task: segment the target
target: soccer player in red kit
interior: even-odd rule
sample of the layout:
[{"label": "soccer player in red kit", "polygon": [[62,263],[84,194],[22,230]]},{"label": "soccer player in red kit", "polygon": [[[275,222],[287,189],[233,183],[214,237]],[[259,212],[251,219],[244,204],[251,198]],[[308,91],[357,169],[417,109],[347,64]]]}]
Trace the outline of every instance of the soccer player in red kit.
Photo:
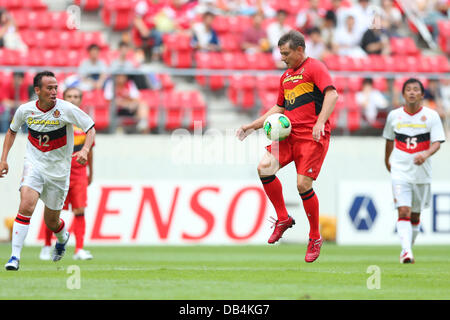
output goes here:
[{"label": "soccer player in red kit", "polygon": [[[85,209],[87,206],[87,187],[92,182],[93,172],[93,153],[92,148],[88,154],[88,161],[84,164],[80,164],[72,158],[69,189],[63,209],[68,211],[70,204],[74,215],[72,229],[75,236],[75,252],[73,258],[76,260],[89,260],[93,258],[92,254],[88,251],[84,249],[85,221]],[[76,88],[67,88],[63,94],[63,99],[79,107],[82,100],[82,91]],[[74,125],[74,148],[73,152],[75,153],[82,149],[87,135],[79,128]],[[50,254],[52,231],[45,227],[45,246],[41,249],[40,258],[43,260],[50,260]],[[89,176],[87,169],[89,167]]]},{"label": "soccer player in red kit", "polygon": [[273,243],[277,242],[286,230],[294,225],[295,221],[287,212],[282,192],[282,186],[275,174],[282,168],[294,160],[297,172],[297,186],[310,226],[309,241],[305,258],[305,262],[313,262],[318,258],[323,241],[319,231],[319,201],[312,187],[313,181],[317,178],[328,149],[330,137],[330,127],[328,119],[332,112],[338,98],[336,90],[332,83],[329,72],[323,63],[305,55],[305,41],[303,35],[297,31],[291,31],[281,37],[278,44],[282,59],[286,64],[288,68],[281,77],[279,94],[277,104],[262,116],[251,123],[243,126],[237,130],[238,139],[242,140],[252,132],[263,127],[264,120],[270,115],[276,113],[284,113],[290,120],[292,124],[291,134],[283,141],[273,142],[270,146],[266,147],[267,151],[258,165],[258,172],[265,191],[277,213],[277,219],[274,224],[274,230],[268,242]]}]

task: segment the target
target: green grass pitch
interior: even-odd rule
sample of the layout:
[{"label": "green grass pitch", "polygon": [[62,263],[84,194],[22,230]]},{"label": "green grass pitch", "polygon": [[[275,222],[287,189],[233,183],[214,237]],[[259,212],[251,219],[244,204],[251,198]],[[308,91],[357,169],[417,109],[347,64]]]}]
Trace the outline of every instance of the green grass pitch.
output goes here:
[{"label": "green grass pitch", "polygon": [[[340,246],[325,242],[319,259],[311,264],[304,263],[305,244],[286,244],[258,246],[158,246],[108,247],[100,246],[88,248],[94,254],[94,261],[76,261],[72,259],[73,248],[69,248],[63,260],[57,263],[38,260],[40,247],[27,247],[23,249],[20,270],[16,272],[7,271],[2,267],[10,255],[10,244],[0,245],[1,266],[0,275],[0,299],[114,299],[217,300],[334,299],[450,299],[450,246],[417,246],[414,251],[416,264],[402,265],[398,262],[399,246]],[[368,288],[368,278],[375,275],[370,266],[379,271],[379,288]],[[79,275],[80,288],[69,288],[74,278]],[[68,273],[74,265],[79,266],[79,272]]]}]

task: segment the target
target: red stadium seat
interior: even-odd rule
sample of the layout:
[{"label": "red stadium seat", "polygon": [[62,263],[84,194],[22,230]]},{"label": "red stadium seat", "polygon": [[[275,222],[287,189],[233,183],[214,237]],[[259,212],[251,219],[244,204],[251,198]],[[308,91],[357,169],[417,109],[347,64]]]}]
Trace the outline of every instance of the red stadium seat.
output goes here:
[{"label": "red stadium seat", "polygon": [[254,76],[245,74],[240,74],[238,75],[234,75],[230,77],[230,85],[228,93],[230,99],[235,106],[239,106],[245,109],[251,109],[255,107],[255,94],[256,80]]},{"label": "red stadium seat", "polygon": [[81,7],[83,10],[88,11],[94,11],[99,9],[101,5],[101,0],[74,0],[74,4],[75,4]]},{"label": "red stadium seat", "polygon": [[94,90],[92,91],[87,91],[83,92],[83,98],[82,105],[89,114],[94,118],[96,130],[104,130],[108,128],[110,124],[110,110],[109,103],[105,100],[103,90]]},{"label": "red stadium seat", "polygon": [[415,42],[413,38],[407,37],[391,37],[390,40],[390,45],[392,54],[397,55],[415,55],[420,54],[420,50],[417,47]]},{"label": "red stadium seat", "polygon": [[213,22],[213,27],[216,32],[220,35],[224,34],[229,32],[229,28],[228,17],[223,15],[219,15],[217,16],[216,16]]},{"label": "red stadium seat", "polygon": [[11,13],[13,17],[17,28],[20,30],[28,28],[30,24],[29,25],[28,14],[29,12],[26,10],[18,10],[11,12]]},{"label": "red stadium seat", "polygon": [[353,94],[351,94],[347,96],[347,129],[351,132],[358,130],[361,126],[361,122],[362,116],[361,111],[359,107],[356,102],[355,97]]},{"label": "red stadium seat", "polygon": [[159,92],[156,90],[143,89],[145,90],[140,90],[140,96],[143,101],[147,104],[149,113],[148,116],[148,128],[151,130],[157,129],[159,124]]},{"label": "red stadium seat", "polygon": [[278,94],[278,92],[280,84],[280,76],[278,75],[273,74],[269,74],[267,75],[262,75],[257,78],[257,85],[259,90],[268,92],[267,91]]},{"label": "red stadium seat", "polygon": [[223,51],[229,51],[233,52],[241,50],[239,36],[238,36],[234,34],[225,34],[219,37],[219,42],[221,47]]},{"label": "red stadium seat", "polygon": [[386,78],[380,77],[373,77],[373,82],[374,88],[382,92],[384,92],[388,91],[388,83]]},{"label": "red stadium seat", "polygon": [[167,130],[174,130],[182,127],[183,123],[184,113],[184,107],[180,103],[179,97],[179,93],[172,93],[170,94],[164,94],[163,97],[162,102],[164,109],[165,119],[165,123],[164,128]]},{"label": "red stadium seat", "polygon": [[262,115],[265,113],[277,103],[278,93],[274,91],[260,91],[259,94],[259,98],[261,103],[261,107],[260,114]]},{"label": "red stadium seat", "polygon": [[228,32],[235,34],[242,34],[242,32],[248,29],[252,24],[251,18],[248,16],[243,16],[231,15],[229,16],[228,17]]}]

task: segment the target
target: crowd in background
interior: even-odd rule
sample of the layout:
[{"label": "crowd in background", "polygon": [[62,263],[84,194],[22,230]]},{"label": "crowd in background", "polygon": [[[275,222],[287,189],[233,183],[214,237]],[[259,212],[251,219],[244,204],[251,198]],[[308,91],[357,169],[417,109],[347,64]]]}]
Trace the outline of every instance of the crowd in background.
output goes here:
[{"label": "crowd in background", "polygon": [[[292,29],[300,30],[306,37],[306,52],[308,56],[323,60],[330,54],[360,57],[370,54],[390,55],[390,38],[404,36],[408,26],[401,8],[392,0],[371,1],[367,0],[315,0],[303,1],[306,5],[295,13],[279,6],[282,1],[246,0],[138,0],[135,7],[135,15],[131,28],[122,34],[122,39],[117,48],[117,57],[108,63],[101,59],[99,45],[91,44],[87,49],[87,58],[80,62],[77,75],[67,78],[63,86],[76,86],[84,91],[103,90],[105,99],[110,101],[114,95],[119,115],[137,117],[137,128],[139,132],[147,132],[146,124],[147,110],[145,103],[139,96],[139,90],[145,88],[159,89],[160,84],[156,77],[126,76],[138,69],[141,64],[161,61],[164,44],[164,37],[168,34],[178,33],[188,35],[193,50],[206,51],[222,51],[221,37],[215,28],[216,17],[237,15],[251,17],[251,24],[239,35],[239,46],[242,51],[249,54],[258,52],[271,53],[277,68],[284,69],[285,65],[281,62],[277,43],[280,36]],[[6,84],[1,93],[0,116],[0,132],[5,132],[15,107],[31,97],[33,90],[26,86],[23,73],[14,73],[13,81]],[[391,100],[395,106],[401,104],[399,92],[390,97],[374,88],[372,79],[364,79],[361,91],[356,94],[356,101],[368,122],[375,121],[378,111],[389,109]],[[450,84],[448,80],[439,81],[431,80],[426,84],[425,103],[436,109],[444,120],[450,113]],[[436,21],[449,18],[449,0],[413,0],[422,18],[427,24],[433,36],[437,35]],[[5,10],[0,10],[0,47],[27,50],[26,46],[20,38],[12,18]]]}]

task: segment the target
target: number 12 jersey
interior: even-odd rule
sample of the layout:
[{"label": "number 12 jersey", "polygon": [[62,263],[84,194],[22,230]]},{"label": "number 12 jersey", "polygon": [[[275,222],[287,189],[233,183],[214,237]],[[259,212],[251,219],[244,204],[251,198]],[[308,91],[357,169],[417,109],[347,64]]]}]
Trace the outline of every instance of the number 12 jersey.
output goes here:
[{"label": "number 12 jersey", "polygon": [[55,106],[48,110],[39,109],[38,100],[28,102],[20,106],[16,111],[10,126],[11,131],[17,132],[24,123],[28,128],[28,140],[25,160],[29,162],[38,169],[46,176],[53,179],[64,180],[70,175],[71,162],[71,158],[73,150],[74,136],[73,125],[76,125],[86,132],[94,126],[93,120],[83,111],[76,106],[64,100],[57,99]]},{"label": "number 12 jersey", "polygon": [[398,180],[418,184],[431,183],[432,172],[431,165],[431,159],[429,158],[421,165],[414,164],[414,158],[417,154],[430,148],[431,144],[437,141],[441,142],[445,142],[445,135],[441,120],[437,112],[427,107],[421,107],[416,113],[412,114],[406,111],[404,107],[400,107],[391,111],[388,116],[383,133],[383,137],[388,140],[394,141],[394,148],[390,157],[391,173],[392,180]]}]

